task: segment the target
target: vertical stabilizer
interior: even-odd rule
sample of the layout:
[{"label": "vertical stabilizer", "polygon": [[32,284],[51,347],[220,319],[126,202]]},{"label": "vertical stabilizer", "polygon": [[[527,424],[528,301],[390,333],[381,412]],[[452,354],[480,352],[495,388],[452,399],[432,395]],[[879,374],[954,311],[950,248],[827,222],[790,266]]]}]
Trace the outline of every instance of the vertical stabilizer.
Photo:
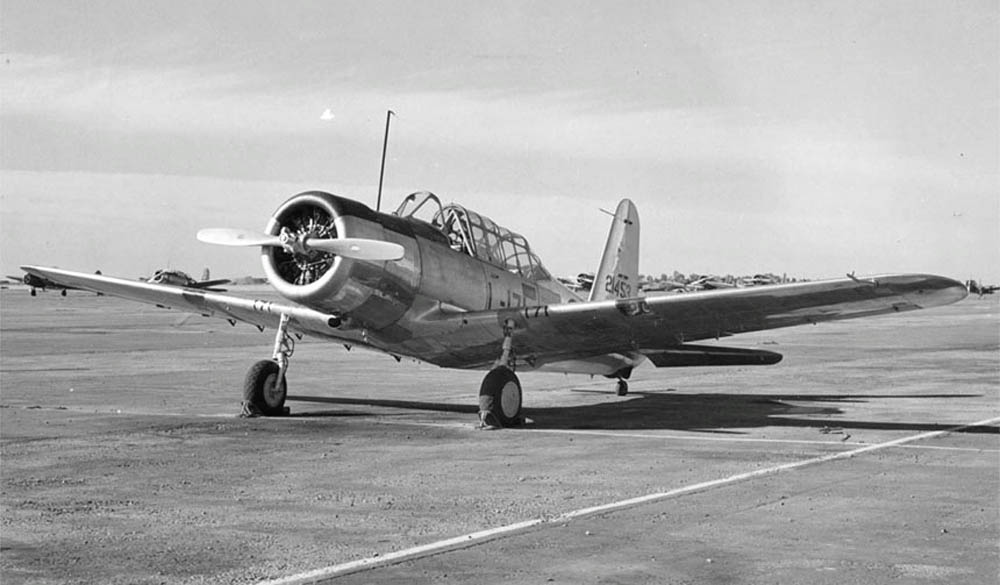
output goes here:
[{"label": "vertical stabilizer", "polygon": [[629,199],[623,199],[617,207],[602,258],[591,290],[589,301],[595,301],[622,298],[638,297],[639,293],[638,264],[639,248],[639,221],[636,207]]}]

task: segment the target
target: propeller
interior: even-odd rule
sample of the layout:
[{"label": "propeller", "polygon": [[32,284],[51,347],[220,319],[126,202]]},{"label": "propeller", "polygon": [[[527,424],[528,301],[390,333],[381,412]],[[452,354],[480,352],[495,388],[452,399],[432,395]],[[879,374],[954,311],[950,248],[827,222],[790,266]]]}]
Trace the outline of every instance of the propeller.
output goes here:
[{"label": "propeller", "polygon": [[326,238],[301,236],[283,228],[282,233],[276,236],[240,229],[213,228],[200,230],[197,234],[197,239],[205,243],[229,246],[252,247],[267,246],[282,247],[291,253],[303,254],[315,250],[334,254],[347,258],[362,260],[387,261],[401,259],[405,253],[404,247],[396,243],[360,238]]},{"label": "propeller", "polygon": [[217,228],[201,229],[196,236],[199,241],[210,244],[229,246],[244,246],[248,247],[261,246],[278,246],[282,245],[281,241],[279,237],[247,230],[237,229]]}]

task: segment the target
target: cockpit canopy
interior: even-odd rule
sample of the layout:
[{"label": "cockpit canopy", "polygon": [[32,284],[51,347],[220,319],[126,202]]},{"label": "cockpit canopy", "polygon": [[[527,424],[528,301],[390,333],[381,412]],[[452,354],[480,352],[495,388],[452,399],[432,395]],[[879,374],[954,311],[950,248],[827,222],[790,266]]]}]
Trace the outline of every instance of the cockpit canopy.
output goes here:
[{"label": "cockpit canopy", "polygon": [[400,217],[417,219],[428,223],[448,237],[449,244],[454,250],[464,252],[483,261],[532,281],[552,279],[550,275],[530,248],[526,238],[498,225],[488,218],[457,204],[442,205],[437,196],[425,191],[411,194],[400,205],[394,214]]}]

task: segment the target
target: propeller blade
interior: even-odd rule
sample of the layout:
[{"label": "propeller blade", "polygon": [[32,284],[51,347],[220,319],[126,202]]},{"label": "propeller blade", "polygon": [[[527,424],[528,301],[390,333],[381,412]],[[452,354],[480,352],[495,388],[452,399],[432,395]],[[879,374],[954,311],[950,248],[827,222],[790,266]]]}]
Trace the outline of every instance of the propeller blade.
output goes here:
[{"label": "propeller blade", "polygon": [[210,229],[202,229],[197,234],[197,239],[202,242],[217,245],[254,247],[261,246],[281,246],[282,244],[278,236],[273,236],[266,234],[240,229],[212,228]]},{"label": "propeller blade", "polygon": [[[301,242],[301,247],[306,250],[313,249],[335,254],[347,258],[366,260],[384,261],[401,259],[406,252],[401,245],[385,241],[357,238],[306,238]],[[197,239],[205,243],[220,245],[249,247],[270,246],[281,247],[286,246],[281,237],[240,229],[212,228],[200,230],[197,234]]]},{"label": "propeller blade", "polygon": [[405,249],[400,245],[395,243],[376,240],[357,238],[345,238],[329,239],[307,238],[303,245],[307,248],[316,249],[335,254],[346,258],[381,261],[398,260],[404,257]]}]

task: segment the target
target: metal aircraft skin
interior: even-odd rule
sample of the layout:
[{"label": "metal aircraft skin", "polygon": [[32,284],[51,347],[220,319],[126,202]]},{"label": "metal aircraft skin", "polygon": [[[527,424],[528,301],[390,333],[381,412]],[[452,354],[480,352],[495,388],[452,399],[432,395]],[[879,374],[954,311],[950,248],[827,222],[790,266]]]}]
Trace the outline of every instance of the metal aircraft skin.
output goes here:
[{"label": "metal aircraft skin", "polygon": [[484,425],[507,426],[521,422],[522,390],[515,371],[536,369],[617,377],[619,394],[625,394],[632,369],[647,360],[657,367],[774,364],[783,356],[769,351],[693,343],[754,331],[914,310],[957,302],[968,294],[963,282],[928,274],[892,274],[756,287],[697,291],[679,295],[640,296],[638,284],[639,220],[635,205],[625,198],[618,205],[592,290],[585,299],[550,275],[523,237],[457,204],[444,205],[430,192],[413,193],[394,213],[379,213],[356,201],[319,191],[310,191],[293,196],[276,209],[263,233],[221,229],[201,230],[199,239],[209,243],[258,248],[268,281],[288,302],[279,302],[34,266],[22,269],[60,284],[230,321],[277,329],[272,359],[254,363],[244,383],[244,412],[271,415],[285,413],[286,374],[296,334],[376,349],[395,357],[410,357],[444,367],[489,370],[480,388],[480,415]]}]

